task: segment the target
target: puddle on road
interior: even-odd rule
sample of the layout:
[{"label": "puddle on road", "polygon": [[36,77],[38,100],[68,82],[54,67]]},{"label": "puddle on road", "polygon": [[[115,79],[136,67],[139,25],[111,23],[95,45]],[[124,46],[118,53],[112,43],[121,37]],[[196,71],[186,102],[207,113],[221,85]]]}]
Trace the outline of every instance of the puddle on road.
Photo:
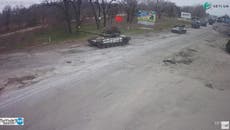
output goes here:
[{"label": "puddle on road", "polygon": [[71,54],[84,52],[84,50],[74,49],[71,49],[69,50],[61,52],[64,54]]},{"label": "puddle on road", "polygon": [[206,87],[210,89],[222,91],[226,90],[223,88],[218,88],[213,85],[214,84],[208,83],[204,85],[206,86],[204,87]]},{"label": "puddle on road", "polygon": [[8,78],[7,82],[4,86],[6,87],[11,85],[15,85],[19,87],[17,88],[22,88],[26,86],[26,84],[28,84],[32,82],[32,80],[33,80],[37,77],[34,75],[25,75],[27,76],[18,77]]},{"label": "puddle on road", "polygon": [[194,49],[189,48],[184,50],[183,50],[177,53],[172,56],[167,58],[164,60],[163,61],[165,65],[174,64],[172,65],[181,64],[190,65],[194,60],[193,55],[194,57],[195,52],[199,52],[198,51]]}]

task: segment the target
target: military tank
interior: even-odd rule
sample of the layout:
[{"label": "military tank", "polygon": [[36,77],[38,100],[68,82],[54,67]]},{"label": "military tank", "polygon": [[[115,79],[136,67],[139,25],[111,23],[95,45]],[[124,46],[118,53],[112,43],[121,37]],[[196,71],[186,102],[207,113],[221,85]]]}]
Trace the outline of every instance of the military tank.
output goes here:
[{"label": "military tank", "polygon": [[122,36],[120,31],[117,27],[113,27],[108,29],[107,29],[100,34],[96,34],[99,36],[97,37],[95,37],[88,39],[88,43],[89,41],[90,45],[95,46],[99,48],[106,48],[111,47],[120,46],[128,44],[128,43],[131,39],[131,38],[124,35],[123,34]]},{"label": "military tank", "polygon": [[185,25],[175,25],[171,30],[171,32],[180,34],[184,34],[188,31],[185,29]]},{"label": "military tank", "polygon": [[192,28],[199,29],[200,27],[200,21],[198,20],[193,20],[191,24]]},{"label": "military tank", "polygon": [[213,19],[209,19],[208,21],[209,25],[213,25],[215,22],[215,20]]},{"label": "military tank", "polygon": [[207,23],[209,23],[205,20],[201,20],[200,22],[200,26],[207,27]]}]

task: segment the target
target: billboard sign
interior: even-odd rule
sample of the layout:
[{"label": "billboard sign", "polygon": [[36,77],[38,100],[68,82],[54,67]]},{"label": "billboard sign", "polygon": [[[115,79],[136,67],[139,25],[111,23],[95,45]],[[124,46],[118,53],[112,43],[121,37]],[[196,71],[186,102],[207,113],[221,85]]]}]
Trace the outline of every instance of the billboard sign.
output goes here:
[{"label": "billboard sign", "polygon": [[187,19],[191,19],[191,13],[183,12],[181,12],[181,18]]},{"label": "billboard sign", "polygon": [[155,24],[156,20],[156,12],[155,11],[151,11],[139,10],[137,15],[138,23],[138,24],[147,25],[153,26]]}]

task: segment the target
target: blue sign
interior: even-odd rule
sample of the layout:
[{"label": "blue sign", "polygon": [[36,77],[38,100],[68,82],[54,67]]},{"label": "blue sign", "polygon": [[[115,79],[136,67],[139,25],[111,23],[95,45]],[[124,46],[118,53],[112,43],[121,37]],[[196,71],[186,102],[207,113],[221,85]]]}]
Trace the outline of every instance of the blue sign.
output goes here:
[{"label": "blue sign", "polygon": [[24,118],[20,118],[22,117],[16,119],[16,123],[19,125],[24,125]]}]

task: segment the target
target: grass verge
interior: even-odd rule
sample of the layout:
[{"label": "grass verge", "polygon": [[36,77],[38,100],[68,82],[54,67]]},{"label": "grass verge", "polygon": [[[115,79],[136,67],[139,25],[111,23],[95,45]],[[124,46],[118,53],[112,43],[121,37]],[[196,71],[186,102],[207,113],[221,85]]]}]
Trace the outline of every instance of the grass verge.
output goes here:
[{"label": "grass verge", "polygon": [[[51,44],[62,43],[63,41],[74,40],[85,40],[88,38],[93,36],[92,34],[88,33],[81,32],[81,31],[99,33],[104,29],[98,30],[97,31],[95,24],[88,24],[86,25],[82,25],[80,29],[80,32],[78,31],[73,27],[73,33],[71,34],[66,32],[63,27],[49,28],[43,28],[38,30],[30,31],[31,32],[16,33],[12,35],[4,37],[0,37],[0,51],[5,50],[19,49],[22,48],[29,46],[37,46],[45,44]],[[131,25],[125,24],[118,25],[122,32],[122,33],[130,35],[135,34],[141,34],[151,32],[159,32],[163,30],[167,30],[177,24],[183,24],[187,25],[191,23],[188,22],[179,20],[175,18],[162,17],[162,18],[158,20],[152,29],[151,28],[147,28],[140,25],[134,24]]]}]

